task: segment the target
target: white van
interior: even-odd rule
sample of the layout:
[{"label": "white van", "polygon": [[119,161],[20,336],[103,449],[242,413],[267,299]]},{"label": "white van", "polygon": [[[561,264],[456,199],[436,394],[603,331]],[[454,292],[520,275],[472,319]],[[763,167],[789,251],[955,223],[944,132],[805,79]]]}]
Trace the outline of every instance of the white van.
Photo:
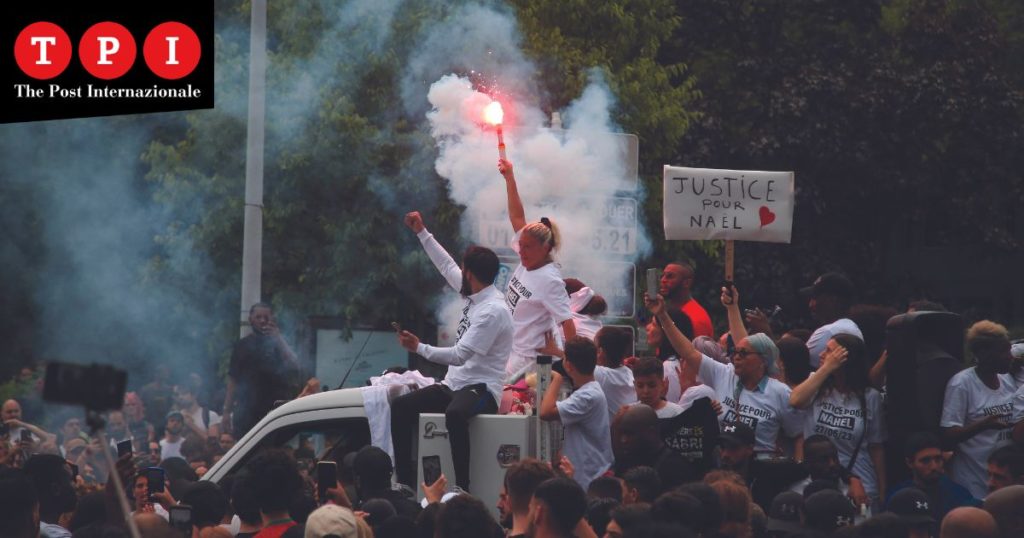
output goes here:
[{"label": "white van", "polygon": [[[311,448],[314,454],[342,454],[355,451],[371,443],[370,424],[365,410],[362,388],[351,388],[325,392],[290,401],[272,410],[247,433],[202,478],[216,482],[239,471],[254,454],[263,448],[288,446],[294,449],[304,446]],[[512,415],[480,415],[470,420],[471,451],[470,472],[472,494],[482,500],[497,515],[496,505],[504,477],[505,468],[523,458],[536,457],[536,418],[532,416]],[[418,462],[425,456],[439,456],[450,487],[454,486],[454,475],[450,452],[450,444],[443,414],[421,414],[418,435]],[[423,481],[423,465],[418,465],[418,483]]]}]

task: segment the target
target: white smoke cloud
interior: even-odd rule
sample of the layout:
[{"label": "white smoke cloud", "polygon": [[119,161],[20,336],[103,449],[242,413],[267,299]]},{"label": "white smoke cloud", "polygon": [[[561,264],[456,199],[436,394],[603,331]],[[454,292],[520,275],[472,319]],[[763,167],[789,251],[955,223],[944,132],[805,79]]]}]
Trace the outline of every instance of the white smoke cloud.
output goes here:
[{"label": "white smoke cloud", "polygon": [[[616,99],[596,71],[582,96],[563,111],[565,131],[549,131],[534,66],[524,55],[514,15],[508,6],[435,1],[418,6],[439,22],[426,22],[415,36],[396,36],[393,24],[409,3],[402,0],[353,0],[345,2],[310,2],[326,16],[305,58],[275,56],[273,27],[285,32],[291,27],[276,20],[271,23],[267,105],[268,145],[306,142],[305,130],[316,123],[327,99],[350,100],[368,59],[405,49],[391,46],[400,39],[412,41],[399,82],[401,101],[392,113],[418,119],[427,115],[436,150],[435,170],[448,181],[450,198],[466,207],[462,236],[473,243],[507,246],[513,234],[507,219],[504,182],[498,173],[495,132],[482,126],[481,111],[491,97],[481,89],[499,95],[506,108],[505,136],[529,220],[547,216],[560,223],[564,245],[558,258],[565,276],[578,276],[608,298],[611,289],[621,288],[622,265],[644,255],[649,243],[644,235],[631,238],[630,255],[593,254],[594,240],[610,241],[599,233],[604,223],[600,208],[552,207],[552,200],[598,200],[634,188],[634,178],[626,178],[618,144],[605,134],[620,130],[610,118]],[[77,360],[130,363],[143,375],[158,361],[209,367],[211,359],[203,328],[223,322],[203,299],[237,292],[237,288],[211,280],[212,262],[182,235],[157,238],[173,223],[191,224],[206,207],[172,207],[147,198],[153,189],[140,185],[140,156],[155,131],[211,122],[225,116],[242,123],[247,116],[248,28],[218,21],[216,110],[148,116],[139,125],[110,118],[0,127],[1,182],[24,181],[45,218],[39,235],[47,253],[33,297],[39,309],[40,353]],[[175,289],[159,289],[139,272],[157,251],[173,274],[194,284],[195,296],[179,297]],[[388,209],[398,214],[411,209],[391,191],[387,173],[369,184]],[[412,148],[417,162],[406,166],[411,171],[435,158],[433,147]],[[439,311],[440,323],[457,322],[458,304],[455,311]],[[244,140],[225,145],[225,151],[244,152]],[[3,259],[10,268],[20,263],[15,252]],[[300,312],[302,317],[323,312]]]},{"label": "white smoke cloud", "polygon": [[[493,75],[481,86],[480,77],[441,73],[427,91],[429,130],[438,147],[435,171],[447,180],[451,199],[467,208],[463,215],[462,231],[467,240],[496,249],[507,258],[515,254],[506,249],[514,236],[508,219],[505,183],[497,170],[496,132],[483,122],[483,108],[495,98],[502,102],[505,113],[504,133],[510,161],[514,164],[518,187],[529,222],[546,215],[559,225],[563,243],[556,259],[563,267],[563,276],[580,278],[625,313],[632,306],[633,272],[630,264],[650,251],[650,242],[634,213],[638,206],[625,202],[611,206],[634,212],[633,217],[620,219],[622,226],[611,227],[605,213],[605,201],[624,193],[638,198],[634,168],[626,162],[622,137],[608,135],[620,131],[611,116],[616,101],[599,70],[593,70],[583,94],[563,111],[564,130],[548,129],[548,119],[536,103],[541,99],[528,82],[536,70],[520,51],[514,18],[504,13],[479,7],[454,14],[451,21],[438,28],[446,35],[445,45],[422,55],[434,59],[447,54],[445,61],[434,65],[461,67],[461,73],[479,74],[477,61],[482,61]],[[440,307],[437,317],[442,324],[458,320],[458,302],[453,296]],[[480,50],[501,50],[506,63],[494,66],[493,55],[481,56]]]}]

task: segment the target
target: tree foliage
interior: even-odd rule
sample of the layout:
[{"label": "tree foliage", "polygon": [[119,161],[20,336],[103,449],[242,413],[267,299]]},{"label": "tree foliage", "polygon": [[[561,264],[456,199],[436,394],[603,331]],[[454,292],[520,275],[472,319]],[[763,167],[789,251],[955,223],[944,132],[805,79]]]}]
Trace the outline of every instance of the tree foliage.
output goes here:
[{"label": "tree foliage", "polygon": [[[904,297],[922,283],[905,260],[920,247],[971,246],[1005,253],[1021,248],[1022,96],[1024,5],[1015,0],[862,0],[855,2],[803,0],[613,0],[603,2],[514,0],[493,7],[516,16],[524,51],[537,67],[532,83],[545,112],[560,110],[580,94],[591,68],[599,68],[618,99],[614,120],[640,138],[645,225],[658,238],[661,231],[661,165],[670,164],[726,168],[795,170],[798,187],[793,245],[739,244],[736,274],[752,304],[777,303],[826,269],[845,269],[873,297]],[[460,250],[460,213],[433,167],[436,154],[421,108],[401,106],[408,65],[428,30],[469,2],[415,0],[387,3],[301,0],[269,3],[263,290],[292,330],[310,315],[340,316],[350,327],[396,320],[419,331],[426,329],[440,281],[400,218],[407,210],[423,209],[433,232],[454,251]],[[163,210],[143,275],[143,285],[177,291],[181,304],[165,313],[170,323],[187,326],[195,304],[222,323],[189,329],[192,338],[206,342],[209,355],[224,357],[237,332],[246,145],[249,2],[216,2],[216,109],[138,119],[147,143],[138,166],[147,180],[137,188]],[[5,356],[33,356],[33,343],[47,337],[30,289],[47,285],[33,272],[47,257],[35,190],[7,181],[0,188],[4,227],[14,232],[3,253],[19,263],[6,267],[4,319]],[[691,257],[699,263],[702,300],[714,304],[719,243],[655,241],[654,261]]]},{"label": "tree foliage", "polygon": [[678,3],[684,19],[667,54],[692,66],[702,98],[695,105],[700,117],[686,134],[677,157],[681,163],[720,168],[796,170],[797,193],[793,243],[787,246],[739,243],[736,270],[754,301],[780,301],[823,270],[842,269],[856,278],[868,300],[898,300],[923,291],[923,275],[911,275],[905,256],[915,248],[978,244],[1003,253],[1020,246],[1020,224],[1012,221],[1022,194],[1022,98],[1019,74],[1007,69],[1014,61],[1007,42],[1021,39],[1000,25],[1000,18],[1020,17],[1021,9],[1002,2],[1002,13],[984,3],[917,0],[844,2],[747,0],[686,0]]},{"label": "tree foliage", "polygon": [[[331,33],[341,28],[327,6],[317,2],[271,3],[268,17],[269,53],[266,136],[263,293],[296,321],[308,315],[339,316],[352,326],[378,324],[396,318],[406,326],[423,329],[433,310],[433,294],[441,285],[411,234],[401,224],[401,215],[411,209],[425,209],[431,229],[448,245],[457,245],[459,209],[446,198],[444,181],[432,170],[435,151],[423,117],[399,110],[401,72],[415,48],[417,35],[447,15],[448,9],[431,9],[431,2],[405,1],[390,22],[390,35],[384,43],[343,39],[347,48],[314,65]],[[692,98],[691,81],[680,64],[662,65],[654,61],[659,47],[680,22],[670,1],[608,2],[590,9],[585,2],[519,2],[515,5],[524,34],[526,52],[538,63],[536,86],[543,90],[546,109],[558,110],[580,95],[589,68],[602,67],[620,98],[617,115],[627,131],[642,133],[646,170],[654,170],[671,151],[691,118],[685,104]],[[190,243],[211,260],[215,280],[226,292],[216,298],[226,313],[236,298],[241,239],[245,127],[242,103],[246,98],[244,33],[219,32],[217,64],[227,69],[218,73],[217,109],[189,114],[189,132],[181,139],[156,139],[145,154],[156,196],[170,207],[198,207],[160,237],[166,245]],[[296,79],[316,68],[309,104],[295,102]],[[221,12],[220,27],[242,26],[248,16],[241,5],[237,11]],[[157,260],[152,268],[163,280],[183,284],[188,280]],[[306,105],[313,113],[287,114]]]}]

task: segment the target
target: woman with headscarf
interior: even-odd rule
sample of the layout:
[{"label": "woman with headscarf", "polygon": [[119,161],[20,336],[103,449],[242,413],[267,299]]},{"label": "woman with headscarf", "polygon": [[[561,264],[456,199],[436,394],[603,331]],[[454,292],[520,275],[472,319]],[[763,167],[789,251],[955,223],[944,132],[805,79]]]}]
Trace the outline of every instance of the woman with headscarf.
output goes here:
[{"label": "woman with headscarf", "polygon": [[856,504],[872,504],[880,508],[880,500],[885,498],[886,483],[884,442],[886,437],[882,409],[882,398],[880,393],[870,386],[866,351],[864,342],[856,336],[848,334],[837,334],[830,339],[820,357],[820,368],[792,390],[790,402],[795,408],[809,410],[804,416],[803,436],[823,435],[831,440],[838,450],[839,463],[847,472],[860,479],[868,498],[855,499]]},{"label": "woman with headscarf", "polygon": [[664,301],[660,296],[654,301],[647,299],[647,307],[658,317],[666,336],[688,368],[697,371],[698,380],[712,388],[721,402],[724,411],[719,417],[721,423],[740,421],[751,427],[755,433],[755,452],[771,456],[777,453],[779,432],[789,436],[799,436],[802,428],[798,416],[789,404],[790,390],[786,385],[772,378],[778,356],[778,350],[771,338],[762,333],[748,335],[743,325],[739,304],[739,295],[736,289],[723,288],[722,301],[728,312],[730,333],[734,341],[738,342],[732,364],[722,364],[700,352],[672,323],[664,308]]}]

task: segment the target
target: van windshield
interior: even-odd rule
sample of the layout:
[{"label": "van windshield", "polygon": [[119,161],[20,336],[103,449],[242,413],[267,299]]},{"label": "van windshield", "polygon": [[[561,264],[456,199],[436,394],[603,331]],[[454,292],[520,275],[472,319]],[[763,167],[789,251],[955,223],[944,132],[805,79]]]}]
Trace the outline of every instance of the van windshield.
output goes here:
[{"label": "van windshield", "polygon": [[280,448],[290,453],[297,461],[304,476],[314,469],[317,461],[335,461],[341,463],[346,454],[357,451],[370,443],[370,433],[367,419],[362,417],[351,417],[308,422],[285,426],[264,436],[254,450],[249,451],[243,458],[228,471],[227,476],[235,475],[253,456],[269,448]]}]

